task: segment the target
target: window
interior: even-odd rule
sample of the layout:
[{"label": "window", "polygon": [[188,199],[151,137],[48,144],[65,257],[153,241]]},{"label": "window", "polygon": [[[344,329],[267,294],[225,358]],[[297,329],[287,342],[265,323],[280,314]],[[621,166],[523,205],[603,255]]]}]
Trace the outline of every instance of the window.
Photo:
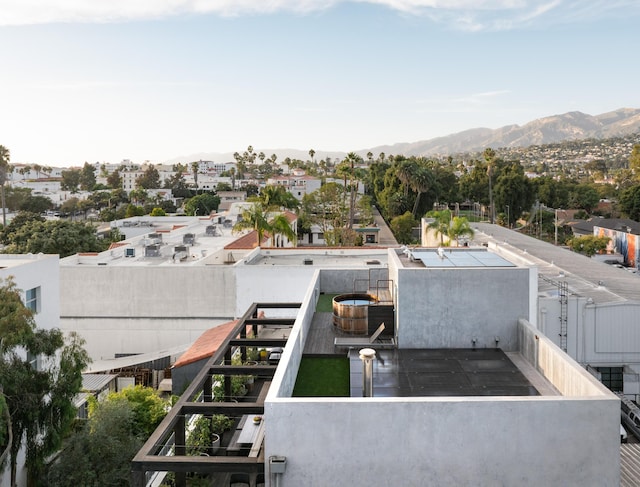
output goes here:
[{"label": "window", "polygon": [[26,293],[25,306],[33,312],[34,314],[40,312],[40,286],[27,290]]},{"label": "window", "polygon": [[623,392],[623,367],[598,367],[597,369],[601,376],[601,382],[607,387],[614,392]]}]

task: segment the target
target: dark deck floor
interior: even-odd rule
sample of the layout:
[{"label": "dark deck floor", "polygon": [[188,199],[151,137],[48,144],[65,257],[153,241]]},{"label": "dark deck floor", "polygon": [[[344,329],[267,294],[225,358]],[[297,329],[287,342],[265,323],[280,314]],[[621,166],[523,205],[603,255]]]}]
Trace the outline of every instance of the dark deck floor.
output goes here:
[{"label": "dark deck floor", "polygon": [[[375,397],[474,396],[525,396],[540,395],[536,389],[501,349],[396,349],[394,350],[377,350],[373,370],[373,389]],[[351,397],[361,397],[363,388],[363,366],[357,350],[352,350],[349,355],[351,362]]]},{"label": "dark deck floor", "polygon": [[[373,370],[374,374],[373,385],[375,397],[468,396],[524,396],[541,395],[536,388],[501,349],[378,349]],[[334,337],[344,335],[333,327],[332,312],[315,312],[304,350],[305,355],[348,353],[351,361],[350,378],[351,397],[361,397],[363,388],[362,369],[362,362],[359,358],[359,350],[334,349]]]}]

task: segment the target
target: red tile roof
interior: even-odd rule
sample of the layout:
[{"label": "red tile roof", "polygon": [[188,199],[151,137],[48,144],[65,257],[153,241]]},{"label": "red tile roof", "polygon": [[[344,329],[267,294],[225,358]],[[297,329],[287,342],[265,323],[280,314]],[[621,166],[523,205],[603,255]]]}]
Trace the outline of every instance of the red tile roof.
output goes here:
[{"label": "red tile roof", "polygon": [[220,345],[229,334],[238,322],[238,320],[233,320],[205,331],[192,345],[187,351],[182,354],[178,360],[174,363],[174,367],[180,367],[212,356],[217,350]]}]

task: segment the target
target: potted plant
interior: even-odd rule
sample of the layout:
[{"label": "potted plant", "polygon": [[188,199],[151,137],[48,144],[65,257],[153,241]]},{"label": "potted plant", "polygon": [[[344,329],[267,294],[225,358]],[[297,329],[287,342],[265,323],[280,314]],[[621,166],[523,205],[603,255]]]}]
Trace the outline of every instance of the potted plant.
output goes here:
[{"label": "potted plant", "polygon": [[262,420],[262,417],[260,416],[254,416],[253,419],[253,423],[257,425],[259,425]]},{"label": "potted plant", "polygon": [[221,414],[217,414],[210,417],[200,416],[195,423],[194,427],[186,439],[187,455],[203,455],[216,454],[220,446],[223,433],[232,428],[234,421],[226,415]]}]

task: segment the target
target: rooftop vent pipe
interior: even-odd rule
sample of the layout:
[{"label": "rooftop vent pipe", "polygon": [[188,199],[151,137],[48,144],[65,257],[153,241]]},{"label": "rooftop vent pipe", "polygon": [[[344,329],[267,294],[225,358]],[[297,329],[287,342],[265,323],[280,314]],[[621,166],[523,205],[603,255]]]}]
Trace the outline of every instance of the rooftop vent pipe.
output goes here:
[{"label": "rooftop vent pipe", "polygon": [[374,349],[368,348],[362,348],[359,353],[359,357],[363,363],[363,397],[373,397],[373,361],[375,358],[376,353]]}]

